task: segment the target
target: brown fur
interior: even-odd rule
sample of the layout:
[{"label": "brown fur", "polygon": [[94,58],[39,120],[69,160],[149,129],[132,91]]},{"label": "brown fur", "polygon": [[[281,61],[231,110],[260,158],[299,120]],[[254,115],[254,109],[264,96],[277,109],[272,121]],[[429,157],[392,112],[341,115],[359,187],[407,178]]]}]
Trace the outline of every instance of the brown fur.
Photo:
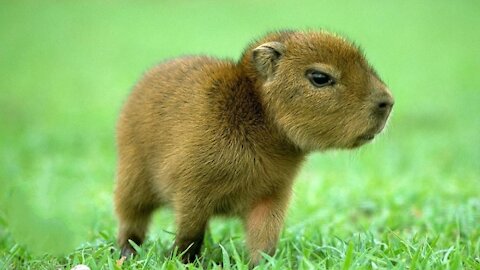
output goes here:
[{"label": "brown fur", "polygon": [[[312,151],[336,148],[354,148],[366,143],[383,129],[394,101],[389,91],[356,47],[339,37],[325,32],[289,32],[271,33],[247,48],[238,63],[201,56],[177,58],[158,65],[149,71],[133,90],[121,114],[118,124],[118,150],[119,154],[118,175],[115,196],[115,205],[120,224],[118,241],[122,249],[122,256],[133,253],[128,238],[140,245],[144,239],[150,217],[155,209],[169,203],[175,211],[177,229],[176,244],[180,251],[186,251],[184,261],[192,261],[199,253],[208,219],[216,215],[231,215],[243,218],[247,236],[247,243],[253,265],[261,259],[260,251],[273,254],[281,230],[295,175],[306,155]],[[305,74],[311,67],[329,74],[335,79],[335,84],[319,88],[314,87]]]}]

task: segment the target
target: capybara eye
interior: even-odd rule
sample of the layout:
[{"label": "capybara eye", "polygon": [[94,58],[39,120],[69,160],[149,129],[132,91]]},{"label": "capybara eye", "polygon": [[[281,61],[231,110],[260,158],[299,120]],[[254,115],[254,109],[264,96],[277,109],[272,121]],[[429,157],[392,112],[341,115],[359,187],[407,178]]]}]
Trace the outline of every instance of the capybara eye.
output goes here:
[{"label": "capybara eye", "polygon": [[326,74],[326,73],[315,70],[308,70],[306,74],[311,83],[316,87],[322,87],[334,84],[334,80],[332,79],[330,75]]}]

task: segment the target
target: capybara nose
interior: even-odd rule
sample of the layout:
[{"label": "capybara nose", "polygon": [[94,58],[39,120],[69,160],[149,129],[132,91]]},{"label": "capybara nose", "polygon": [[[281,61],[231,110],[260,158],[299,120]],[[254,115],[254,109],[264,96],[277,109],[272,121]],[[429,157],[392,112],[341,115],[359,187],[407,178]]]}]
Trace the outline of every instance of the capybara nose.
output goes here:
[{"label": "capybara nose", "polygon": [[378,103],[378,109],[383,110],[388,110],[392,108],[393,106],[393,102],[389,100],[383,100]]},{"label": "capybara nose", "polygon": [[394,101],[391,95],[387,94],[385,94],[378,98],[376,102],[376,110],[379,114],[384,115],[388,115],[392,108],[394,104]]}]

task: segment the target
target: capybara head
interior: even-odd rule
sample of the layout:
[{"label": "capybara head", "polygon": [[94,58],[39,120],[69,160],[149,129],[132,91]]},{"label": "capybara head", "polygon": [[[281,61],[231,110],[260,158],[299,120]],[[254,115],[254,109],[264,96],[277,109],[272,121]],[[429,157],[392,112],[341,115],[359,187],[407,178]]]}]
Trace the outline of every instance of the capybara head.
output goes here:
[{"label": "capybara head", "polygon": [[354,148],[372,140],[384,128],[394,102],[391,93],[357,47],[342,38],[326,32],[278,32],[267,37],[251,48],[250,58],[261,80],[260,95],[269,115],[290,140],[305,151],[335,148]]}]

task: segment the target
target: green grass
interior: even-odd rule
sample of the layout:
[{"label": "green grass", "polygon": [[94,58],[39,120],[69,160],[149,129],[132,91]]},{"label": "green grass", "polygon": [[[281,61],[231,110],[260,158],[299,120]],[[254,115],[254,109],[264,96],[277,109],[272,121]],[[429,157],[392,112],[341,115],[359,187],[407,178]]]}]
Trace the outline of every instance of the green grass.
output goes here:
[{"label": "green grass", "polygon": [[[115,166],[114,127],[120,106],[134,83],[147,68],[163,59],[184,54],[206,54],[237,59],[246,44],[268,30],[283,28],[324,28],[344,34],[362,46],[371,62],[391,88],[396,98],[394,113],[386,133],[373,144],[353,152],[331,152],[312,155],[300,175],[276,256],[266,258],[261,269],[480,269],[480,48],[480,5],[475,1],[404,1],[396,3],[385,1],[290,1],[247,1],[236,3],[228,1],[205,1],[125,2],[73,1],[41,2],[9,1],[0,5],[0,269],[69,269],[80,262],[94,269],[115,269],[119,252],[115,244],[116,224],[112,208],[112,195]],[[204,256],[199,264],[182,266],[176,257],[165,258],[174,238],[173,213],[167,209],[157,212],[147,243],[142,246],[136,259],[124,262],[122,269],[192,269],[200,266],[206,269],[247,269],[243,230],[239,221],[219,219],[212,221],[205,241]]]}]

